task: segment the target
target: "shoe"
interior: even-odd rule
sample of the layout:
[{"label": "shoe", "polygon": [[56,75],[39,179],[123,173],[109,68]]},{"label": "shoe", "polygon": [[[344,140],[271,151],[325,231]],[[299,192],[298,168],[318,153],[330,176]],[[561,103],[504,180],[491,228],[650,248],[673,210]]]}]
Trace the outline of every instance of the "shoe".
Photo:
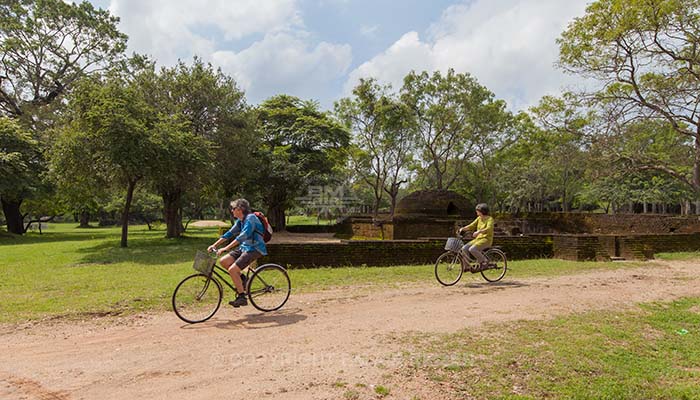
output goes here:
[{"label": "shoe", "polygon": [[241,294],[237,296],[235,300],[229,302],[230,305],[237,308],[243,306],[247,306],[248,304],[247,300],[245,295]]}]

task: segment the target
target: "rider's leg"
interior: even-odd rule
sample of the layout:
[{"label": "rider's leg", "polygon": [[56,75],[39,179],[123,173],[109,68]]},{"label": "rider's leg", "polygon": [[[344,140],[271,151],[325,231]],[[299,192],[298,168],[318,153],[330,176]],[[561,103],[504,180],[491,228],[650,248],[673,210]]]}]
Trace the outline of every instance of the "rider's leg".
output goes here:
[{"label": "rider's leg", "polygon": [[249,266],[254,261],[258,258],[262,257],[262,254],[256,251],[249,252],[243,252],[239,254],[232,266],[228,267],[229,275],[230,275],[238,293],[237,299],[229,303],[235,307],[247,305],[245,290],[241,275],[241,271]]},{"label": "rider's leg", "polygon": [[487,258],[486,257],[481,250],[481,246],[475,245],[471,245],[468,250],[477,260],[479,262],[481,266],[485,266],[488,262]]},{"label": "rider's leg", "polygon": [[241,276],[241,268],[234,263],[239,259],[243,252],[239,249],[236,249],[220,259],[220,263],[223,268],[227,270],[238,293],[244,293],[245,290],[242,283]]}]

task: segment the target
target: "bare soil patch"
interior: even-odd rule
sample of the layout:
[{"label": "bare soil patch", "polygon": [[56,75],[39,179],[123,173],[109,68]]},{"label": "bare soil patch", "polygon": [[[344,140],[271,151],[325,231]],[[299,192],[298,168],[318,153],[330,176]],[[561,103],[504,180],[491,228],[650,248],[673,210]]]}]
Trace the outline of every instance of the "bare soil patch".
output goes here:
[{"label": "bare soil patch", "polygon": [[278,312],[262,314],[250,307],[235,309],[226,306],[209,322],[198,325],[185,325],[171,313],[101,318],[79,322],[53,321],[0,327],[0,337],[5,349],[0,354],[0,399],[122,399],[126,398],[173,399],[251,398],[300,399],[377,398],[374,388],[379,384],[390,389],[389,398],[452,399],[451,389],[435,382],[403,380],[397,373],[405,359],[401,356],[407,345],[403,338],[410,334],[432,334],[468,329],[488,329],[492,324],[512,321],[546,319],[565,314],[604,309],[624,309],[640,302],[665,301],[688,296],[700,297],[699,266],[693,262],[656,262],[653,266],[546,278],[514,280],[506,278],[503,283],[489,284],[473,278],[450,288],[440,287],[431,276],[422,284],[383,291],[357,288],[344,288],[318,293],[292,295],[288,304]]}]

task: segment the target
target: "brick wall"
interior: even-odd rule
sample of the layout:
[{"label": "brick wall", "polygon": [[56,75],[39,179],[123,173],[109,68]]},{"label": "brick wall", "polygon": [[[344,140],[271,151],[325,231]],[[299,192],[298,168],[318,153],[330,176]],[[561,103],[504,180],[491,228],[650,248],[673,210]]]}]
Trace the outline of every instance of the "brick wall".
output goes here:
[{"label": "brick wall", "polygon": [[[344,241],[339,243],[279,244],[267,244],[269,256],[264,258],[264,262],[273,262],[293,268],[310,268],[322,266],[372,266],[432,264],[438,256],[444,252],[445,239],[424,239],[420,240],[399,240],[385,241],[377,240],[355,241]],[[520,237],[497,238],[494,244],[502,247],[510,259],[543,258],[552,256],[552,247],[551,238],[544,236],[535,237],[523,236]]]},{"label": "brick wall", "polygon": [[529,233],[558,233],[565,234],[569,233],[576,234],[582,233],[623,235],[630,234],[648,234],[687,233],[700,232],[700,218],[696,216],[687,216],[652,214],[619,214],[569,213],[529,213],[514,216],[508,215],[497,215],[496,220],[496,228],[510,234]]},{"label": "brick wall", "polygon": [[[581,261],[606,261],[615,256],[631,260],[642,260],[652,258],[655,252],[700,251],[700,233],[689,234],[639,235],[534,235],[496,237],[493,244],[505,250],[509,260],[541,258],[556,258]],[[420,240],[400,240],[384,241],[380,240],[346,241],[339,243],[279,244],[268,244],[269,256],[265,258],[265,262],[273,262],[293,268],[310,268],[322,266],[373,266],[431,264],[444,250],[445,238],[425,238]]]},{"label": "brick wall", "polygon": [[620,257],[633,260],[642,260],[651,259],[655,253],[666,252],[693,251],[700,251],[700,233],[684,234],[669,233],[653,235],[649,234],[631,235],[553,235],[553,257],[564,259],[584,261],[605,261],[613,257]]}]

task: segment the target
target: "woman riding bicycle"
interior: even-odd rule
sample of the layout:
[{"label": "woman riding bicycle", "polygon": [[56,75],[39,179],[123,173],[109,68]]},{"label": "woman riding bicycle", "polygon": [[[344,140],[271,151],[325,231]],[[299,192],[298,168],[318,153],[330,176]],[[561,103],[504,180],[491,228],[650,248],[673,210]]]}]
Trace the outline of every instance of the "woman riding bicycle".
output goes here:
[{"label": "woman riding bicycle", "polygon": [[[208,252],[216,251],[218,256],[230,252],[220,259],[220,263],[228,272],[238,293],[236,299],[228,303],[234,307],[246,306],[248,304],[245,293],[245,288],[240,273],[255,260],[267,254],[263,236],[264,227],[258,217],[252,212],[249,202],[244,199],[238,199],[230,202],[230,210],[237,220],[230,230],[223,234],[215,243],[208,247]],[[217,250],[218,246],[228,241],[235,236],[234,240],[224,247]],[[232,251],[231,250],[237,246],[240,246]]]},{"label": "woman riding bicycle", "polygon": [[466,231],[474,231],[472,235],[474,239],[463,246],[463,250],[468,251],[476,258],[480,265],[480,269],[485,269],[488,265],[488,261],[482,251],[492,245],[494,233],[494,220],[489,214],[489,209],[488,205],[484,203],[480,203],[476,207],[477,218],[470,224],[459,229],[459,235]]}]

